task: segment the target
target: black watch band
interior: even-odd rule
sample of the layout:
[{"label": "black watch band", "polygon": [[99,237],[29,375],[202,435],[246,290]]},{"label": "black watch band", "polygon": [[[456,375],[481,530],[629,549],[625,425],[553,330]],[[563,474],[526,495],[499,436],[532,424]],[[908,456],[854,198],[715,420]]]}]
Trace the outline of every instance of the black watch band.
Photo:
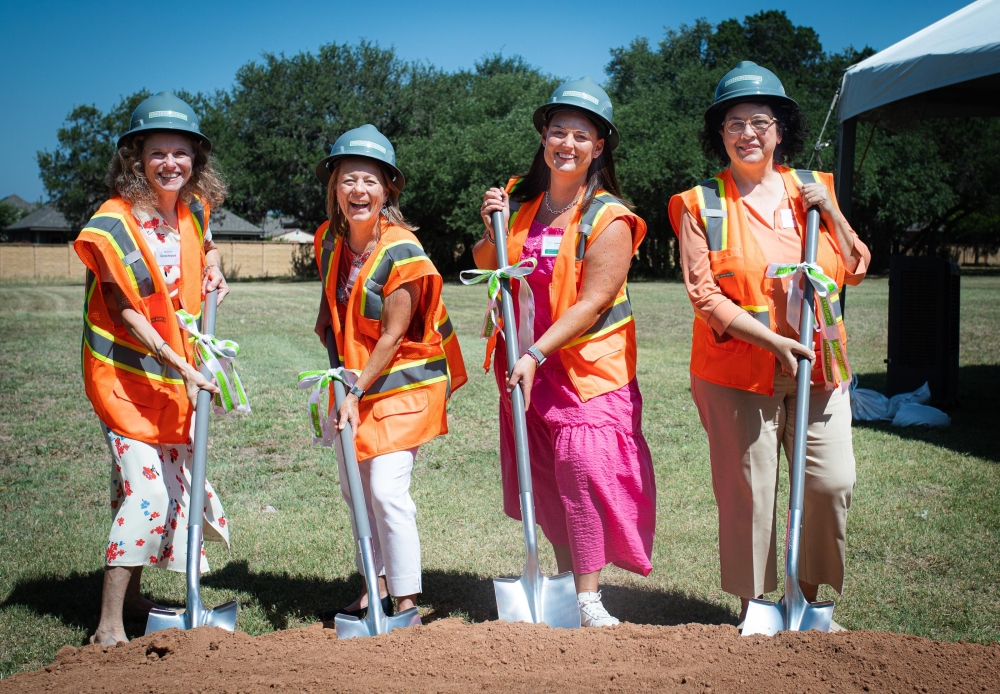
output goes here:
[{"label": "black watch band", "polygon": [[366,391],[359,388],[356,385],[351,387],[349,394],[354,395],[358,398],[359,402],[365,395]]}]

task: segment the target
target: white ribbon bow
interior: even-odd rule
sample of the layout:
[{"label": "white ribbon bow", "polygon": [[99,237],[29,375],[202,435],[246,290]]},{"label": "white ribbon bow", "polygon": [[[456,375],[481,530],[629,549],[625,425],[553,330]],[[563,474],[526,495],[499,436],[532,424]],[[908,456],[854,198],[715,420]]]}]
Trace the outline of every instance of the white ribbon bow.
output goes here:
[{"label": "white ribbon bow", "polygon": [[189,333],[195,340],[194,346],[198,363],[204,364],[212,374],[216,381],[220,392],[213,397],[213,409],[218,414],[225,414],[234,410],[241,413],[250,413],[251,409],[245,390],[236,370],[234,360],[240,351],[239,344],[230,340],[220,340],[214,336],[201,333],[195,317],[182,309],[176,312],[176,317],[181,328]]},{"label": "white ribbon bow", "polygon": [[497,332],[501,323],[501,317],[497,299],[501,288],[501,279],[519,279],[518,301],[519,311],[517,331],[518,345],[518,354],[523,355],[529,347],[534,344],[534,316],[535,310],[533,293],[525,277],[535,270],[538,261],[534,258],[528,258],[496,270],[465,270],[460,273],[460,279],[464,285],[471,285],[487,281],[489,301],[481,332],[482,339],[489,339]]},{"label": "white ribbon bow", "polygon": [[766,272],[767,277],[780,279],[791,277],[786,313],[788,323],[794,331],[798,333],[804,294],[804,277],[813,286],[818,308],[814,318],[815,330],[819,333],[821,363],[826,387],[829,391],[838,387],[845,392],[853,377],[832,305],[832,301],[838,301],[839,289],[835,281],[826,275],[817,263],[782,264],[770,263]]},{"label": "white ribbon bow", "polygon": [[298,374],[298,388],[303,389],[313,388],[307,402],[310,421],[313,428],[313,444],[329,447],[333,444],[335,433],[331,428],[329,424],[331,420],[328,416],[329,407],[322,407],[323,395],[329,392],[333,380],[339,381],[349,388],[353,387],[356,382],[358,375],[354,372],[341,367],[324,370],[305,371]]}]

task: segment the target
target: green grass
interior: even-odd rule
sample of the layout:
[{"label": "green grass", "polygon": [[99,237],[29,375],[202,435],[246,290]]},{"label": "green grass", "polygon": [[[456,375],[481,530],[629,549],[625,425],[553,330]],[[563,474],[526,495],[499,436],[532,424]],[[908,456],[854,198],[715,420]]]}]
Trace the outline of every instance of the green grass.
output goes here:
[{"label": "green grass", "polygon": [[[848,527],[848,578],[835,615],[844,626],[984,642],[1000,639],[1000,427],[997,423],[1000,376],[1000,277],[976,276],[963,279],[962,405],[950,410],[955,426],[943,431],[902,430],[880,425],[855,428],[858,481]],[[107,495],[109,457],[83,390],[79,368],[82,286],[3,285],[0,296],[0,675],[40,667],[64,644],[80,644],[97,620],[103,555],[110,517]],[[240,602],[239,628],[253,634],[307,624],[317,610],[350,602],[359,592],[346,507],[341,501],[333,453],[310,445],[303,393],[294,386],[297,371],[323,367],[326,354],[311,331],[318,303],[317,283],[239,283],[220,313],[218,333],[241,344],[240,370],[251,393],[253,415],[212,419],[209,473],[231,520],[232,552],[209,545],[213,570],[204,580],[204,599],[210,606],[236,597]],[[641,624],[735,623],[737,601],[719,589],[715,510],[705,437],[689,395],[687,370],[691,312],[681,284],[637,282],[631,287],[639,334],[639,379],[645,398],[644,427],[657,466],[658,524],[651,577],[644,579],[613,568],[605,572],[605,599],[612,613]],[[521,526],[502,515],[497,458],[496,390],[491,376],[482,375],[483,342],[477,339],[486,297],[481,289],[448,285],[445,298],[466,354],[471,379],[450,405],[451,434],[421,448],[413,481],[426,572],[422,608],[479,621],[495,617],[491,577],[518,574],[522,563]],[[852,364],[866,386],[884,385],[887,282],[874,278],[848,293],[847,308]],[[145,592],[160,602],[183,604],[182,575],[150,570],[144,575]],[[551,554],[543,541],[545,568],[553,569]],[[142,624],[128,624],[130,635],[141,633]]]}]

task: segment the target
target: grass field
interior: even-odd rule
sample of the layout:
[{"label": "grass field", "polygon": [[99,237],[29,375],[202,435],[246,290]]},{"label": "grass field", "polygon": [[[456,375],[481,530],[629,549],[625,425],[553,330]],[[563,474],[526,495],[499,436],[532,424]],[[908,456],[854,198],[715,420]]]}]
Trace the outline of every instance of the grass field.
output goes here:
[{"label": "grass field", "polygon": [[[942,431],[902,430],[883,425],[855,427],[858,480],[848,527],[848,578],[835,617],[848,628],[904,632],[939,639],[1000,640],[1000,277],[965,277],[962,286],[962,405],[950,410],[955,425]],[[309,624],[318,610],[347,603],[359,593],[347,510],[340,497],[335,463],[329,450],[311,447],[303,393],[294,386],[297,371],[325,367],[325,352],[311,332],[318,300],[318,284],[238,283],[220,313],[218,334],[241,343],[240,369],[251,395],[253,415],[212,419],[208,472],[231,520],[232,552],[209,545],[213,571],[204,579],[204,598],[209,606],[236,597],[240,602],[239,628],[253,634]],[[79,645],[96,623],[108,522],[108,454],[83,391],[79,367],[82,286],[2,286],[0,301],[0,676],[41,666],[65,643]],[[691,312],[681,284],[637,283],[631,287],[639,335],[639,381],[645,397],[644,429],[655,460],[658,490],[658,525],[651,576],[646,580],[616,569],[605,571],[605,600],[611,612],[629,621],[654,624],[736,623],[737,600],[719,590],[716,525],[706,441],[689,393],[687,368]],[[448,285],[445,297],[465,352],[471,378],[450,406],[451,434],[421,448],[413,481],[424,560],[423,611],[477,620],[495,619],[491,577],[518,575],[522,562],[521,529],[501,513],[497,444],[496,395],[492,377],[482,375],[483,343],[476,338],[485,302],[484,290]],[[847,307],[852,363],[864,386],[882,388],[885,378],[887,282],[873,278],[848,294]],[[160,603],[183,604],[183,576],[149,569],[144,576],[144,591]],[[554,563],[543,541],[543,558],[549,571]],[[130,636],[141,633],[143,624],[128,624]]]}]

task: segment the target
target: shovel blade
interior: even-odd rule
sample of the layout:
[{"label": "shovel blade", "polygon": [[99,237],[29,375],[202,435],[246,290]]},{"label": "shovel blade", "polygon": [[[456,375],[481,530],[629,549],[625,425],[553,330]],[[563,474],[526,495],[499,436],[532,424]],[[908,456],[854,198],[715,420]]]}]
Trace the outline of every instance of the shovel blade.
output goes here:
[{"label": "shovel blade", "polygon": [[815,603],[808,603],[802,613],[798,626],[793,630],[800,631],[814,630],[822,632],[829,632],[833,614],[834,606],[834,601],[824,601]]},{"label": "shovel blade", "polygon": [[527,577],[494,579],[494,585],[499,619],[509,622],[545,623],[551,627],[571,629],[580,628],[581,624],[580,612],[573,572],[567,572],[553,577],[539,576],[532,581]]},{"label": "shovel blade", "polygon": [[335,628],[338,639],[369,637],[387,633],[395,629],[417,626],[422,624],[419,613],[416,607],[405,610],[390,617],[386,617],[379,607],[374,611],[370,611],[363,620],[349,615],[338,614],[335,618]]},{"label": "shovel blade", "polygon": [[238,607],[238,603],[235,599],[208,611],[207,609],[202,625],[221,628],[231,632],[235,632]]},{"label": "shovel blade", "polygon": [[172,628],[184,630],[187,628],[185,615],[183,611],[179,612],[173,610],[163,609],[152,609],[149,613],[145,633],[147,635],[154,632]]},{"label": "shovel blade", "polygon": [[746,636],[758,634],[771,636],[785,629],[784,611],[781,604],[759,599],[750,599],[745,618],[741,635]]}]

